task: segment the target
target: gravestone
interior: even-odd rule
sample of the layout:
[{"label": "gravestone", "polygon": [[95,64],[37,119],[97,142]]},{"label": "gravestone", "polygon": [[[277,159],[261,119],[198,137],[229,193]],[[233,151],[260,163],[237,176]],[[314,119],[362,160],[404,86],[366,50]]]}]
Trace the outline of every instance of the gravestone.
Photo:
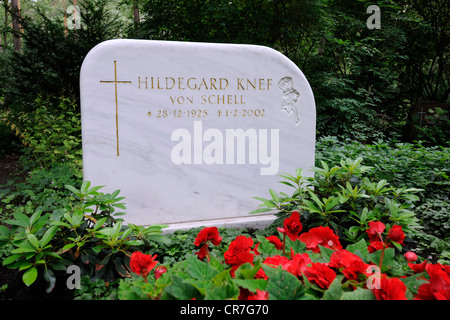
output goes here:
[{"label": "gravestone", "polygon": [[134,40],[109,40],[94,47],[85,58],[80,73],[83,162],[83,179],[95,185],[104,185],[103,192],[110,192],[119,189],[126,202],[125,222],[141,225],[160,223],[168,224],[170,230],[191,228],[197,226],[263,226],[273,221],[273,213],[249,215],[261,203],[252,197],[269,197],[268,188],[292,194],[293,190],[279,183],[281,173],[294,174],[298,168],[303,168],[305,175],[312,176],[309,170],[314,164],[315,142],[315,105],[312,91],[303,73],[287,58],[279,52],[264,46]]}]

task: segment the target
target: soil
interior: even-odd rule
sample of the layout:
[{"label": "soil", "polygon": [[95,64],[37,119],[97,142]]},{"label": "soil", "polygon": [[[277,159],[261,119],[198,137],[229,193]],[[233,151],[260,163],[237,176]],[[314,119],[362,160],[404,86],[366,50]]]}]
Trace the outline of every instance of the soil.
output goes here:
[{"label": "soil", "polygon": [[6,155],[0,157],[0,187],[5,184],[6,184],[9,179],[11,175],[15,173],[18,166],[19,155],[15,153],[14,153]]}]

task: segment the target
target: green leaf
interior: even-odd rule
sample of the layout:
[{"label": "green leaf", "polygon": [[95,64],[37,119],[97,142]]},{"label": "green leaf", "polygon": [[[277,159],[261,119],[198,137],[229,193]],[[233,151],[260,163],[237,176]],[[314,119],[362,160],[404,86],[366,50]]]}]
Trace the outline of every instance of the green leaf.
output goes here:
[{"label": "green leaf", "polygon": [[277,203],[281,202],[280,201],[279,197],[275,191],[271,189],[269,189],[269,191],[271,195],[273,200]]},{"label": "green leaf", "polygon": [[[8,223],[24,227],[25,228],[29,226],[30,224],[29,218],[24,214],[20,212],[15,212],[14,215],[15,221],[13,220],[8,220]],[[11,223],[12,222],[14,223]]]},{"label": "green leaf", "polygon": [[2,264],[5,266],[7,266],[7,265],[12,263],[16,261],[21,257],[24,255],[21,254],[14,254],[9,256],[5,259],[4,259]]},{"label": "green leaf", "polygon": [[376,298],[372,291],[368,289],[357,288],[356,290],[350,292],[346,292],[342,295],[340,300],[376,300]]},{"label": "green leaf", "polygon": [[325,300],[340,300],[341,297],[344,292],[343,288],[341,283],[344,276],[342,275],[338,275],[333,281],[330,285],[327,290],[324,294],[322,299]]},{"label": "green leaf", "polygon": [[291,249],[293,250],[294,254],[307,252],[306,251],[306,244],[298,239],[294,241],[293,241],[288,237],[286,237],[286,253],[289,254],[291,253]]},{"label": "green leaf", "polygon": [[288,272],[284,270],[280,267],[276,269],[270,267],[263,264],[263,268],[266,274],[272,273],[269,277],[268,283],[266,289],[269,294],[270,300],[298,300],[303,296],[305,292],[305,288],[295,276]]},{"label": "green leaf", "polygon": [[275,255],[280,253],[280,251],[276,249],[275,245],[273,244],[263,236],[259,235],[256,236],[256,237],[259,242],[258,251],[261,254],[265,254],[269,256]]},{"label": "green leaf", "polygon": [[241,287],[255,293],[257,289],[262,290],[266,290],[267,285],[268,283],[266,280],[262,279],[233,279],[233,282],[239,287]]},{"label": "green leaf", "polygon": [[28,241],[37,249],[39,249],[40,248],[39,241],[35,235],[33,234],[28,234],[27,237]]},{"label": "green leaf", "polygon": [[65,188],[72,192],[74,194],[79,194],[80,192],[79,190],[74,187],[70,185],[65,185]]},{"label": "green leaf", "polygon": [[35,267],[28,269],[23,275],[22,279],[25,285],[29,286],[34,283],[37,278],[38,272],[36,267]]},{"label": "green leaf", "polygon": [[[395,256],[395,252],[394,248],[386,248],[384,253],[382,265],[384,267],[388,267],[393,266],[396,262],[394,256]],[[378,250],[374,252],[369,254],[368,255],[368,260],[375,264],[375,265],[379,265],[381,258],[382,250]]]},{"label": "green leaf", "polygon": [[190,300],[194,298],[201,298],[201,296],[198,290],[192,285],[188,283],[185,283],[183,279],[181,277],[173,275],[172,279],[172,283],[164,289],[165,292],[179,300]]},{"label": "green leaf", "polygon": [[39,240],[40,246],[41,248],[45,247],[53,238],[53,237],[58,229],[57,226],[52,226],[54,227],[50,227],[44,234],[40,241]]},{"label": "green leaf", "polygon": [[242,264],[235,272],[235,277],[239,279],[253,279],[254,277],[261,267],[261,262],[262,261],[258,260],[253,265],[249,263]]},{"label": "green leaf", "polygon": [[367,258],[369,253],[365,239],[362,239],[356,243],[349,245],[346,248],[348,251],[353,253],[357,255],[365,262],[367,262]]},{"label": "green leaf", "polygon": [[195,256],[189,256],[186,261],[187,261],[188,265],[187,273],[194,279],[202,280],[207,281],[211,280],[214,276],[218,274],[219,272],[207,263],[201,261]]}]

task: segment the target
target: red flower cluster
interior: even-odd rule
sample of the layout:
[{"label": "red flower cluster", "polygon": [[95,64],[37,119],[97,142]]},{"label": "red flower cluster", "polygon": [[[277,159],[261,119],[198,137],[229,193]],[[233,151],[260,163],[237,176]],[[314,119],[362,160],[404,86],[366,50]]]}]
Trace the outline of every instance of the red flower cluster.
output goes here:
[{"label": "red flower cluster", "polygon": [[[307,281],[322,290],[327,290],[338,274],[343,274],[350,289],[361,287],[371,289],[377,300],[405,300],[412,297],[405,283],[399,278],[389,278],[386,274],[381,273],[383,256],[386,248],[391,247],[393,242],[403,244],[405,236],[401,226],[393,225],[386,234],[386,227],[382,222],[376,221],[369,222],[369,227],[366,231],[369,239],[368,252],[382,250],[380,258],[379,267],[366,262],[359,256],[343,248],[339,241],[339,237],[328,227],[319,226],[301,234],[302,229],[299,212],[293,212],[289,218],[285,219],[283,227],[277,229],[284,235],[283,242],[276,236],[265,237],[269,242],[275,245],[280,254],[265,257],[263,264],[275,268],[280,267],[293,275],[303,282]],[[417,256],[414,252],[406,252],[404,256],[409,266],[414,273],[423,273],[421,279],[425,282],[420,285],[417,293],[413,298],[417,300],[450,300],[450,266],[446,266],[424,262],[416,264]],[[253,264],[255,257],[260,254],[257,250],[259,243],[255,244],[253,239],[240,234],[230,244],[228,249],[224,254],[224,261],[230,268],[230,274],[233,278],[237,269],[245,263]],[[222,240],[216,227],[202,229],[198,234],[194,242],[195,246],[200,246],[200,251],[196,253],[199,259],[209,258],[208,243],[218,246]],[[132,271],[143,276],[146,282],[149,273],[155,266],[157,256],[146,255],[139,252],[134,252],[131,257],[130,266]],[[255,293],[245,288],[240,288],[239,299],[252,300],[263,300],[269,298],[269,293],[258,289]],[[293,241],[299,240],[304,243],[309,252],[295,253],[292,247],[289,257],[285,252],[286,236]],[[314,261],[320,251],[320,246],[333,250],[328,262]],[[255,274],[255,279],[269,279],[262,267]],[[162,266],[155,269],[155,279],[168,270]],[[379,271],[373,275],[372,270]],[[372,278],[375,277],[375,286]]]},{"label": "red flower cluster", "polygon": [[299,212],[294,211],[289,218],[286,218],[283,223],[284,228],[277,228],[280,232],[287,236],[293,241],[297,240],[302,229],[302,224],[300,223],[300,219]]},{"label": "red flower cluster", "polygon": [[306,244],[307,249],[311,250],[316,253],[320,253],[320,249],[319,245],[328,248],[335,250],[343,249],[339,241],[339,237],[328,227],[318,226],[320,227],[310,229],[309,231],[300,235],[299,239]]},{"label": "red flower cluster", "polygon": [[358,256],[344,249],[339,249],[341,250],[336,251],[331,255],[330,260],[329,266],[338,269],[342,268],[342,272],[348,280],[358,280],[360,274],[366,274],[367,269],[369,265],[363,262],[363,260]]},{"label": "red flower cluster", "polygon": [[247,263],[253,262],[254,256],[251,252],[253,244],[253,239],[249,237],[248,238],[242,235],[236,237],[236,239],[231,242],[228,250],[224,253],[225,263],[231,266],[231,275],[234,276],[235,270],[239,268],[242,264]]},{"label": "red flower cluster", "polygon": [[222,239],[219,235],[218,228],[216,227],[206,227],[208,228],[203,228],[198,234],[195,240],[194,241],[194,245],[199,246],[201,246],[200,251],[195,253],[197,254],[199,259],[203,260],[206,256],[209,262],[209,252],[208,241],[210,241],[216,246],[220,244],[222,240]]},{"label": "red flower cluster", "polygon": [[426,264],[425,269],[429,277],[428,283],[424,283],[419,287],[418,292],[414,299],[417,300],[450,300],[450,266],[446,266],[439,264]]},{"label": "red flower cluster", "polygon": [[369,229],[366,230],[367,236],[368,234],[370,245],[367,247],[370,253],[389,247],[391,243],[387,241],[395,242],[403,245],[403,240],[405,239],[405,235],[403,231],[401,226],[393,225],[389,231],[386,240],[383,239],[383,234],[386,226],[382,222],[376,221],[370,221],[369,224]]},{"label": "red flower cluster", "polygon": [[150,255],[144,254],[138,251],[135,251],[131,256],[130,261],[130,265],[131,271],[137,274],[137,275],[141,275],[144,279],[146,283],[147,281],[147,277],[151,270],[155,267],[158,262],[154,260],[157,258],[157,255],[152,256]]},{"label": "red flower cluster", "polygon": [[380,288],[376,288],[372,289],[372,291],[377,299],[378,300],[407,300],[406,295],[407,286],[398,278],[389,278],[383,273],[380,280]]}]

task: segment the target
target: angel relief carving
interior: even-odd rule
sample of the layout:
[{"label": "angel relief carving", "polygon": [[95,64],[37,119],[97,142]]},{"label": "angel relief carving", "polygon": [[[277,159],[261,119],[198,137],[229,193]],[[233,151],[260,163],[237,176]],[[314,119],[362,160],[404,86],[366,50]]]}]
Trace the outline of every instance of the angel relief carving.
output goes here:
[{"label": "angel relief carving", "polygon": [[297,106],[295,105],[300,95],[298,91],[293,88],[293,82],[291,77],[285,77],[280,80],[278,84],[279,88],[283,91],[283,96],[282,111],[286,111],[289,114],[293,114],[295,118],[296,124],[297,125],[299,124],[299,120]]}]

